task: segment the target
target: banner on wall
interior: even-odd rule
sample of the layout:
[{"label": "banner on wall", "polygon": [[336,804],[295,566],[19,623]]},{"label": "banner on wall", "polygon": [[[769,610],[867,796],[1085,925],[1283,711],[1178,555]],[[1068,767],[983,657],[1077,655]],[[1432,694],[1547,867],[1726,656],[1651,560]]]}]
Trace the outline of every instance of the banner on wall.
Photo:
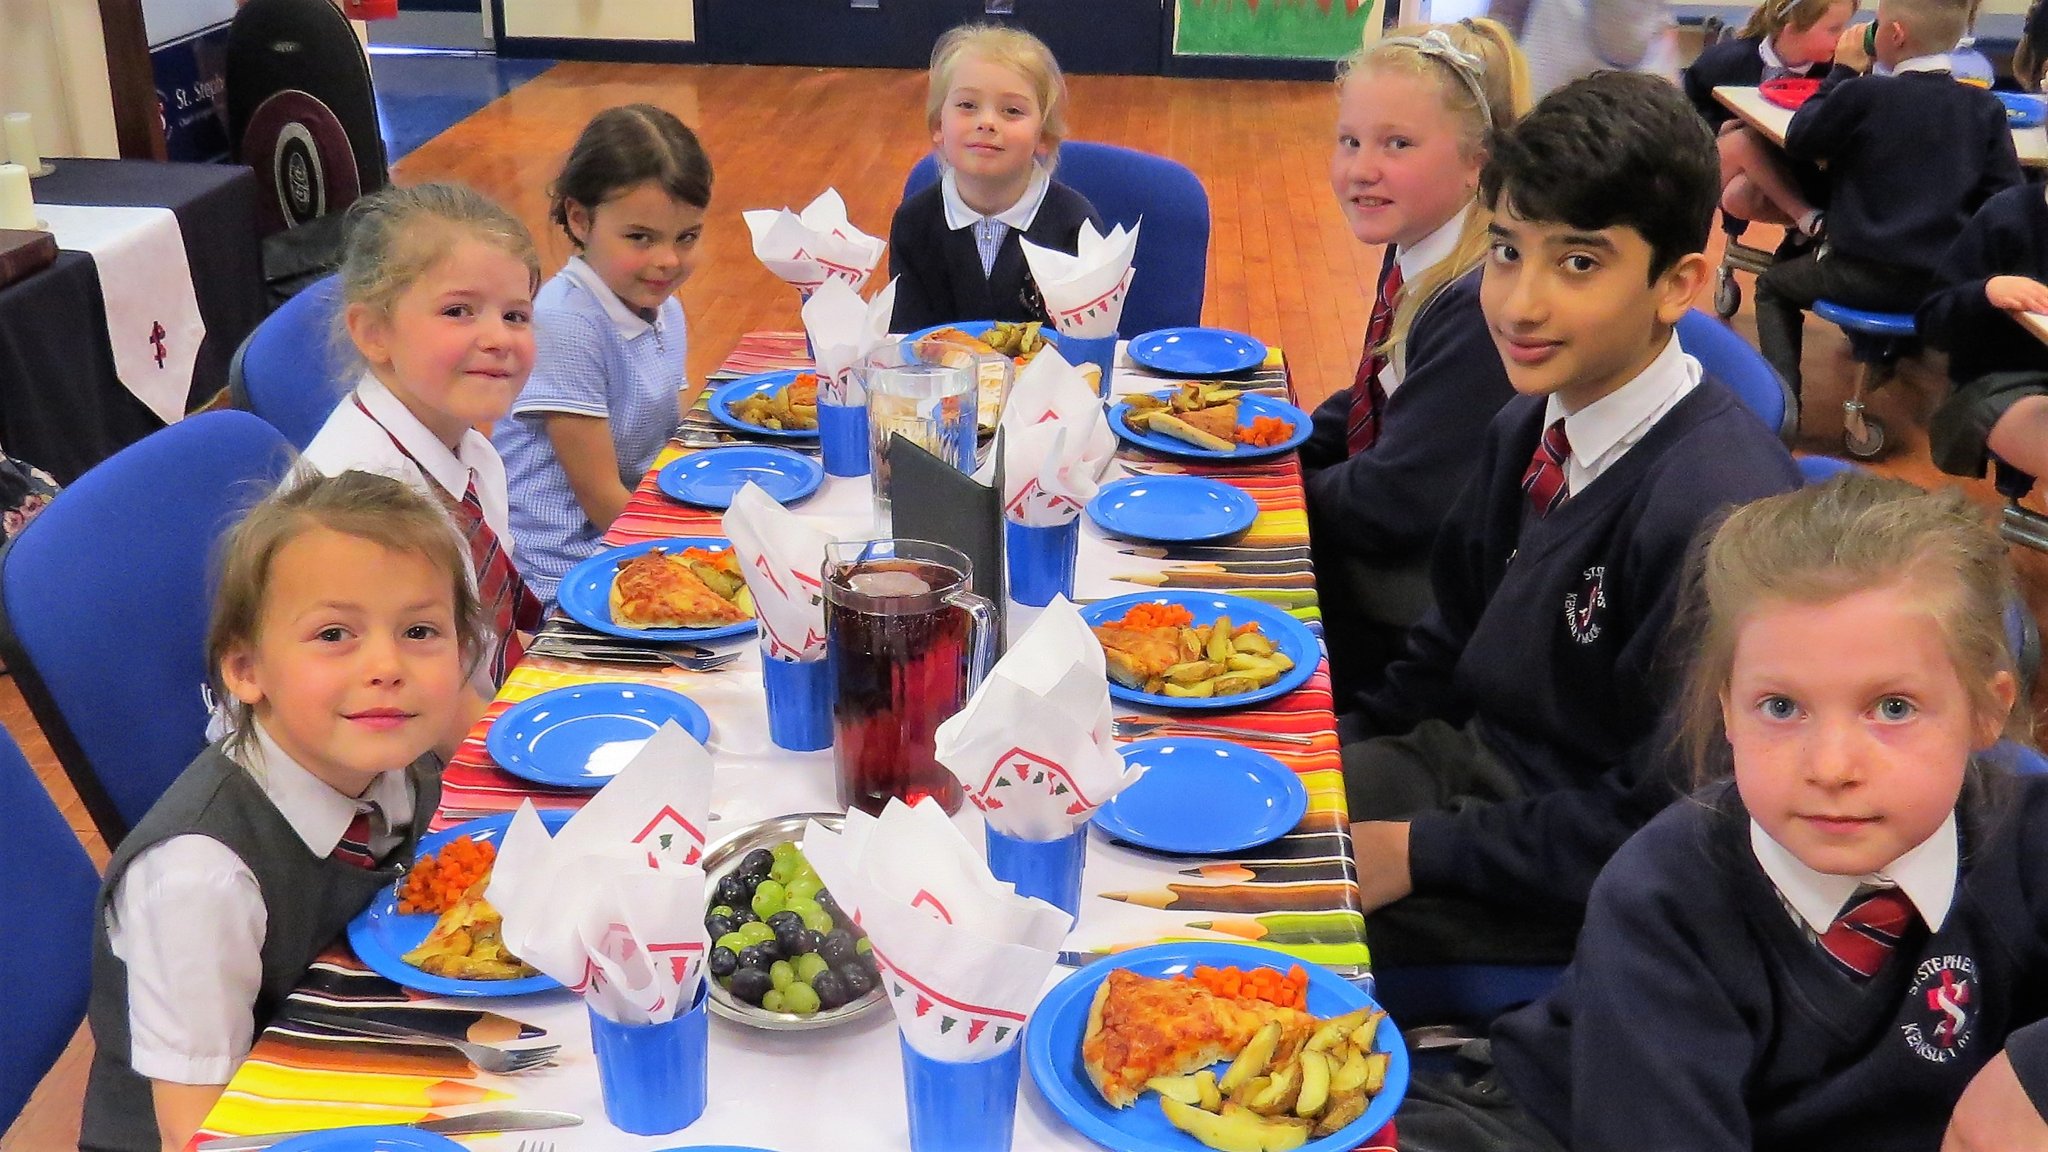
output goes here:
[{"label": "banner on wall", "polygon": [[143,0],[143,14],[150,47],[152,70],[168,160],[212,162],[227,160],[229,151],[224,71],[227,34],[236,6],[234,0]]},{"label": "banner on wall", "polygon": [[1174,54],[1188,56],[1227,56],[1290,59],[1339,60],[1359,48],[1370,31],[1376,38],[1381,21],[1379,0],[1174,0]]}]

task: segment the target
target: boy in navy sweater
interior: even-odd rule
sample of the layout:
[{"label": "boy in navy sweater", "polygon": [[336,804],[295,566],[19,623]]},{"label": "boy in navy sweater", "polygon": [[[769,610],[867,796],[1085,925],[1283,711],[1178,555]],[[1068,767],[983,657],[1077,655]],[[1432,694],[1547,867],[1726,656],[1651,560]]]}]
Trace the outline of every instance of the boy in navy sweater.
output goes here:
[{"label": "boy in navy sweater", "polygon": [[1959,386],[1992,372],[2048,371],[2048,344],[2022,326],[2015,312],[2048,312],[2048,197],[2040,188],[2021,184],[1992,197],[1976,214],[1944,256],[1936,275],[1936,286],[1916,315],[1919,332],[1930,344],[1949,351],[1949,375]]},{"label": "boy in navy sweater", "polygon": [[1823,246],[1813,253],[1778,262],[1758,278],[1755,305],[1759,347],[1797,395],[1801,392],[1802,311],[1821,298],[1859,309],[1911,313],[1926,294],[1942,256],[1981,204],[2022,178],[2003,105],[1986,90],[1954,81],[1948,55],[1967,24],[1968,0],[1879,0],[1874,61],[1890,70],[1890,75],[1859,75],[1871,62],[1853,31],[1837,46],[1837,67],[1789,122],[1784,148],[1794,160],[1826,162],[1831,188]]},{"label": "boy in navy sweater", "polygon": [[1478,469],[1448,516],[1433,559],[1434,609],[1409,633],[1406,654],[1344,719],[1344,771],[1376,967],[1459,961],[1561,961],[1568,956],[1587,892],[1605,859],[1677,791],[1643,766],[1665,695],[1659,656],[1689,548],[1702,524],[1729,506],[1796,486],[1796,468],[1771,431],[1678,348],[1673,329],[1711,272],[1704,252],[1716,196],[1717,161],[1709,131],[1675,87],[1642,74],[1606,73],[1564,87],[1496,140],[1480,185],[1495,241],[1481,281],[1482,309],[1517,395],[1491,422]]}]

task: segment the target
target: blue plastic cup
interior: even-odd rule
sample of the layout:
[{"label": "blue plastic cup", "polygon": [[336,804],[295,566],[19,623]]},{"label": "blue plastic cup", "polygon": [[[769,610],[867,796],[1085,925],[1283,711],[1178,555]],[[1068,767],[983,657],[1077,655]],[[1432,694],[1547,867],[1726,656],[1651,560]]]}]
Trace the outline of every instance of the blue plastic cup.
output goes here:
[{"label": "blue plastic cup", "polygon": [[818,407],[818,416],[823,466],[828,475],[843,477],[866,476],[870,472],[869,456],[870,452],[868,414],[865,404],[843,405],[827,403],[821,395]]},{"label": "blue plastic cup", "polygon": [[1061,526],[1031,526],[1005,520],[1005,543],[1009,597],[1019,604],[1038,607],[1048,605],[1056,595],[1073,598],[1080,524],[1078,517]]},{"label": "blue plastic cup", "polygon": [[638,1135],[665,1135],[685,1128],[701,1116],[706,1106],[708,1091],[707,1057],[708,1039],[707,995],[701,983],[692,1009],[663,1024],[621,1025],[588,1009],[591,1031],[606,1116],[616,1128]]},{"label": "blue plastic cup", "polygon": [[1114,334],[1105,337],[1086,339],[1068,336],[1061,334],[1058,347],[1063,358],[1077,367],[1084,363],[1096,365],[1100,371],[1099,394],[1104,397],[1109,396],[1117,338]]},{"label": "blue plastic cup", "polygon": [[1012,1145],[1015,1107],[1020,1084],[1022,1043],[1013,1043],[1001,1054],[976,1062],[939,1061],[918,1053],[898,1031],[902,1055],[912,1152],[1008,1152]]},{"label": "blue plastic cup", "polygon": [[770,656],[764,640],[762,655],[770,738],[776,746],[792,751],[810,751],[830,747],[833,736],[832,701],[832,680],[829,661],[822,657],[806,661],[790,661]]},{"label": "blue plastic cup", "polygon": [[1087,824],[1083,825],[1068,836],[1050,841],[1033,841],[1011,837],[985,825],[987,862],[995,878],[1012,884],[1019,895],[1039,898],[1062,909],[1078,919],[1082,880],[1087,848]]}]

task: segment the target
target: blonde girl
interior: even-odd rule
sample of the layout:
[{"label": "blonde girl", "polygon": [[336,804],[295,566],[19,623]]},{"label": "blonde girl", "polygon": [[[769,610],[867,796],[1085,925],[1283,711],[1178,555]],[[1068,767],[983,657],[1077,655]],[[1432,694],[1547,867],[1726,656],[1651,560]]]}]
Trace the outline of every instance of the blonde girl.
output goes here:
[{"label": "blonde girl", "polygon": [[354,471],[295,480],[260,504],[224,540],[206,649],[217,693],[229,703],[232,731],[203,752],[119,845],[107,867],[95,929],[90,1022],[96,1045],[83,1114],[82,1148],[131,1152],[184,1148],[261,1030],[316,955],[414,856],[414,844],[438,802],[440,759],[431,752],[462,707],[466,675],[485,643],[463,544],[442,508],[398,479]]}]

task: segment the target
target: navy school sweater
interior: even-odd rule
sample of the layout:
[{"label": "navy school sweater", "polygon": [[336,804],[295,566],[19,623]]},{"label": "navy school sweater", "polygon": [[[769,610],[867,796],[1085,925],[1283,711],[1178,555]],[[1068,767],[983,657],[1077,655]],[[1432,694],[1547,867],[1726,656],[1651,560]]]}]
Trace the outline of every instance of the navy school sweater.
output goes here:
[{"label": "navy school sweater", "polygon": [[[1018,230],[1011,229],[1002,242],[990,273],[984,277],[972,228],[948,228],[940,185],[935,183],[901,203],[892,222],[889,247],[891,276],[898,279],[892,330],[901,333],[967,320],[1050,321],[1023,256]],[[1042,247],[1075,253],[1082,222],[1094,222],[1099,233],[1106,230],[1091,204],[1077,192],[1053,180],[1031,225],[1021,236]]]},{"label": "navy school sweater", "polygon": [[1347,457],[1346,433],[1351,401],[1350,388],[1340,389],[1314,412],[1312,437],[1300,449],[1313,542],[1319,555],[1351,555],[1379,562],[1422,561],[1463,485],[1479,464],[1479,445],[1494,414],[1514,395],[1479,305],[1480,272],[1476,269],[1442,290],[1417,316],[1407,343],[1403,380],[1381,414],[1380,435],[1371,450]]},{"label": "navy school sweater", "polygon": [[1830,250],[1930,275],[1976,210],[1995,194],[2023,181],[2004,106],[1986,90],[1956,82],[1948,72],[1911,72],[1888,76],[1860,76],[1839,66],[1790,120],[1784,150],[1795,159],[1827,162],[1831,192],[1825,228]]},{"label": "navy school sweater", "polygon": [[1919,310],[1917,321],[1921,336],[1950,353],[1950,375],[1956,382],[1967,382],[1996,371],[2048,371],[2048,347],[2004,310],[1991,306],[1984,293],[1989,278],[2002,275],[2022,276],[2048,283],[2048,198],[2038,186],[2022,185],[2000,192],[1980,208],[1942,260],[1936,275],[1936,287]]},{"label": "navy school sweater", "polygon": [[[1763,80],[1764,62],[1759,52],[1764,36],[1725,39],[1703,51],[1680,75],[1682,89],[1711,128],[1718,130],[1734,115],[1713,96],[1712,89],[1722,86],[1756,86]],[[1786,75],[1798,77],[1811,76],[1820,65],[1816,62],[1803,68],[1787,69]]]},{"label": "navy school sweater", "polygon": [[1595,887],[1574,960],[1554,993],[1496,1023],[1493,1056],[1517,1102],[1576,1152],[1887,1152],[1936,1152],[1955,1102],[1972,1076],[2003,1048],[2034,1102],[2048,1097],[2048,940],[2048,777],[1993,780],[2007,794],[1980,820],[1962,808],[1962,865],[1954,903],[1938,934],[1915,922],[1884,969],[1866,983],[1854,982],[1833,966],[1792,918],[1748,846],[1748,820],[1731,785],[1722,785],[1663,812],[1617,853]]},{"label": "navy school sweater", "polygon": [[1797,487],[1799,474],[1779,439],[1725,387],[1703,380],[1602,475],[1544,519],[1531,517],[1520,483],[1543,429],[1544,397],[1515,397],[1491,421],[1479,469],[1459,496],[1440,534],[1431,564],[1435,607],[1408,635],[1406,655],[1388,668],[1385,684],[1362,694],[1346,728],[1396,736],[1433,717],[1457,725],[1476,718],[1482,740],[1524,787],[1525,800],[1417,816],[1410,825],[1410,863],[1415,889],[1578,914],[1601,866],[1629,835],[1676,794],[1649,751],[1673,684],[1661,652],[1697,534],[1728,507]]}]

